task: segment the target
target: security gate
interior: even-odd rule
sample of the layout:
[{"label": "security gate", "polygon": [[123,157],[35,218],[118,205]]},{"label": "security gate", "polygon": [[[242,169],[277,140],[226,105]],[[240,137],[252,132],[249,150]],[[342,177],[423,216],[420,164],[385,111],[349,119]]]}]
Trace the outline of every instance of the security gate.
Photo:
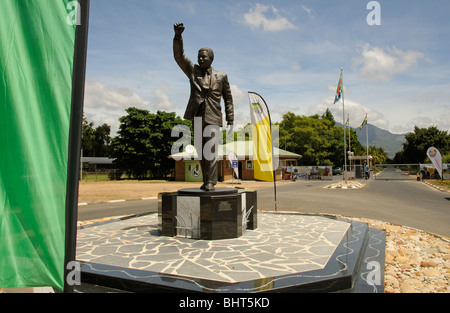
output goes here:
[{"label": "security gate", "polygon": [[417,180],[418,177],[420,177],[420,164],[375,164],[373,168],[374,170],[374,178],[377,180]]}]

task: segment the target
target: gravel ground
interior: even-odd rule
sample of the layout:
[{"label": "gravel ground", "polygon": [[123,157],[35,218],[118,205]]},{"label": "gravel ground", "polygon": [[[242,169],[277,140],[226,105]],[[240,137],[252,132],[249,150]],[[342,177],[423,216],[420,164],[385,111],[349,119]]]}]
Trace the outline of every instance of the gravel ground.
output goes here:
[{"label": "gravel ground", "polygon": [[365,219],[356,219],[367,223],[372,227],[386,231],[385,284],[385,293],[450,293],[450,240],[423,231],[408,227],[395,225],[380,221]]}]

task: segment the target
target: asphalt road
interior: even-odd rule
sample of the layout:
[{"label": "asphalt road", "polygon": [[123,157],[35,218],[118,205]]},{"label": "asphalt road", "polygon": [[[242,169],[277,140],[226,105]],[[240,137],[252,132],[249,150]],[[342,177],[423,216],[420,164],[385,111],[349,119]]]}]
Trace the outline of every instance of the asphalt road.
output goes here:
[{"label": "asphalt road", "polygon": [[[342,180],[342,177],[334,177],[334,181],[298,181],[277,186],[277,211],[293,211],[307,213],[338,214],[343,216],[369,218],[411,227],[423,230],[450,238],[450,193],[439,191],[423,183],[412,180],[405,180],[395,179],[395,173],[385,173],[389,180],[381,180],[382,176],[378,176],[377,180],[360,180],[366,185],[359,189],[329,189],[324,187],[338,180]],[[80,221],[100,218],[104,217],[151,212],[157,212],[157,199],[153,200],[143,200],[114,203],[93,204],[85,206],[80,206],[78,215]],[[273,188],[258,189],[258,210],[275,210],[274,192]]]},{"label": "asphalt road", "polygon": [[137,200],[120,202],[110,203],[104,203],[85,205],[78,207],[78,221],[84,221],[98,219],[115,216],[128,215],[138,214],[152,212],[157,212],[157,199],[153,200]]},{"label": "asphalt road", "polygon": [[[338,214],[351,217],[358,217],[374,219],[415,228],[438,234],[450,238],[450,193],[439,191],[421,182],[409,179],[404,180],[392,173],[384,173],[390,180],[383,180],[381,175],[375,180],[360,180],[366,185],[359,189],[329,189],[325,188],[331,182],[313,181],[300,181],[277,188],[277,211],[294,211],[308,213]],[[275,208],[274,201],[273,188],[270,193],[266,188],[263,192],[258,192],[258,210],[271,210]],[[397,175],[404,175],[402,172]]]}]

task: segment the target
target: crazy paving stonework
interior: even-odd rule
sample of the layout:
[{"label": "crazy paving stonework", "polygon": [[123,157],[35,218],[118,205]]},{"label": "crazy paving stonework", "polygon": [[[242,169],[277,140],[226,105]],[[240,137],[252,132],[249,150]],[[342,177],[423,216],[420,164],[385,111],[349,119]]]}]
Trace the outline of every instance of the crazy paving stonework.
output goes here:
[{"label": "crazy paving stonework", "polygon": [[77,260],[184,276],[227,282],[241,281],[320,269],[325,266],[349,227],[350,223],[319,216],[302,215],[268,214],[258,215],[258,229],[246,231],[242,237],[236,239],[216,240],[197,240],[179,237],[164,237],[158,235],[158,214],[152,214],[79,229],[77,245]]}]

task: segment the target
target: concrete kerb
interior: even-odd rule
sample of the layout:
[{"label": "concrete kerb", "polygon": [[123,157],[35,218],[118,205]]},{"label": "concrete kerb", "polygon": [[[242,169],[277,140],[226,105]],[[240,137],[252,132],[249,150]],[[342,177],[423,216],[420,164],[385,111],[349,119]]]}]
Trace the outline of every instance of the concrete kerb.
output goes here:
[{"label": "concrete kerb", "polygon": [[144,197],[142,198],[126,199],[112,200],[102,201],[86,202],[78,203],[78,206],[83,206],[96,204],[109,203],[117,203],[129,201],[133,201],[148,200],[154,200],[158,198],[156,197]]},{"label": "concrete kerb", "polygon": [[431,183],[426,181],[421,181],[425,184],[433,188],[442,192],[450,192],[450,190],[447,190],[435,185]]}]

